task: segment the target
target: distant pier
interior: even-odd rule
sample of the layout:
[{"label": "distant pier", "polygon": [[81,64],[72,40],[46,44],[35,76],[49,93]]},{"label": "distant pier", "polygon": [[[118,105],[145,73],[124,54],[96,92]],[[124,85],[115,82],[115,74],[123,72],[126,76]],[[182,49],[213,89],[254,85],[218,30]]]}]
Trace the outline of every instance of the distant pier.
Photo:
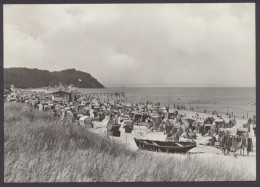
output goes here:
[{"label": "distant pier", "polygon": [[99,96],[105,96],[110,97],[108,96],[114,97],[112,96],[119,97],[125,97],[125,93],[123,92],[112,92],[108,93],[87,93],[81,94],[83,93],[79,94],[81,97],[85,97],[94,96],[92,97]]}]

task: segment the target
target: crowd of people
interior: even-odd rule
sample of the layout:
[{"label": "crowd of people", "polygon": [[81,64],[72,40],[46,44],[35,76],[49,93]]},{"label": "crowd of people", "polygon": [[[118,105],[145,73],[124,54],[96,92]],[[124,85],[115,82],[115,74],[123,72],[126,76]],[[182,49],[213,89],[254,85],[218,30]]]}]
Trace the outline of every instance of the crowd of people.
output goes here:
[{"label": "crowd of people", "polygon": [[[6,101],[15,102],[19,102],[27,104],[39,109],[47,112],[51,115],[55,116],[64,122],[65,121],[73,123],[80,124],[80,119],[84,116],[88,116],[86,121],[91,124],[90,127],[93,127],[93,121],[103,121],[106,117],[109,118],[107,125],[107,130],[110,131],[118,132],[120,126],[123,122],[128,120],[128,123],[125,123],[125,127],[129,133],[132,131],[135,125],[144,125],[153,132],[154,131],[162,131],[166,136],[166,141],[179,141],[180,136],[184,135],[184,137],[192,140],[196,139],[198,134],[211,136],[213,141],[212,145],[215,145],[214,141],[222,128],[231,128],[236,125],[236,119],[229,116],[229,120],[225,121],[220,115],[216,114],[206,118],[202,118],[197,112],[194,116],[188,118],[183,114],[178,113],[178,110],[183,110],[188,109],[183,105],[174,104],[172,108],[168,106],[161,106],[159,102],[155,103],[148,102],[144,103],[131,103],[121,102],[125,100],[118,98],[114,99],[114,101],[108,99],[101,101],[100,98],[91,96],[87,97],[81,97],[79,94],[74,101],[62,100],[56,101],[50,93],[44,92],[21,90],[16,90],[16,91],[6,96]],[[255,118],[249,118],[248,122],[243,126],[250,131],[250,125],[255,123]]]}]

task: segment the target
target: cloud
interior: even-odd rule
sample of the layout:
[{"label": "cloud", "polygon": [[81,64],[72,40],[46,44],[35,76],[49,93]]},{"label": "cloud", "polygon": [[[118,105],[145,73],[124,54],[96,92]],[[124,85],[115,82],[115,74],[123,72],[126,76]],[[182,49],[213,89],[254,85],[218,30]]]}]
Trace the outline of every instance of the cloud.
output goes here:
[{"label": "cloud", "polygon": [[10,5],[4,8],[4,67],[20,66],[52,70],[60,70],[68,68],[76,68],[90,73],[102,83],[117,84],[151,84],[155,83],[169,85],[213,85],[218,84],[226,86],[255,86],[255,31],[254,4],[138,4],[140,5],[130,4],[91,5]]},{"label": "cloud", "polygon": [[73,6],[69,8],[66,10],[66,13],[71,14],[73,16],[80,16],[84,15],[85,12],[83,10],[76,6]]},{"label": "cloud", "polygon": [[[10,25],[6,24],[4,30],[4,37],[5,35],[4,44],[4,66],[11,67],[23,66],[26,67],[36,67],[41,64],[41,63],[43,59],[43,55],[42,50],[43,52],[44,47],[41,43],[32,36],[20,31],[18,27],[14,25]],[[6,41],[6,37],[8,40],[9,42]]]}]

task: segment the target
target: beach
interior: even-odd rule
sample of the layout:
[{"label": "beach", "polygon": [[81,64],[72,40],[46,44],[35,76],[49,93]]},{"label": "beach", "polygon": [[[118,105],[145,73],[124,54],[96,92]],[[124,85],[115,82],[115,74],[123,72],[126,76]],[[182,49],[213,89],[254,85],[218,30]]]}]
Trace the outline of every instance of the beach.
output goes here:
[{"label": "beach", "polygon": [[[126,96],[126,102],[140,103],[141,102],[146,103],[147,101],[158,102],[164,106],[169,106],[173,107],[175,103],[175,105],[184,105],[188,108],[192,107],[196,111],[202,113],[206,108],[206,111],[209,115],[214,110],[218,111],[218,113],[225,115],[228,113],[233,115],[239,118],[243,118],[251,117],[256,114],[256,92],[255,88],[251,87],[186,87],[110,87],[103,89],[95,89],[75,88],[82,93],[99,93],[120,92],[124,92]],[[110,100],[113,101],[117,99],[116,97],[109,97]]]},{"label": "beach", "polygon": [[[124,102],[133,103],[160,102],[161,105],[173,107],[175,105],[185,105],[188,109],[192,108],[194,111],[202,113],[206,112],[206,113],[210,114],[214,111],[216,111],[220,114],[225,115],[229,114],[238,118],[246,119],[255,115],[256,113],[256,89],[253,87],[108,87],[104,89],[100,89],[78,88],[75,87],[75,91],[76,90],[83,94],[88,94],[99,93],[101,100],[108,99],[112,102],[116,101],[118,98],[114,96],[102,96],[101,94],[109,93],[124,92],[125,95]],[[38,88],[36,89],[27,89],[32,91],[52,93],[59,88]]]},{"label": "beach", "polygon": [[[34,128],[38,129],[42,124],[51,135],[50,124],[53,123],[59,127],[58,133],[64,133],[70,143],[56,141],[63,146],[56,149],[63,150],[67,145],[73,150],[74,144],[79,144],[78,152],[82,149],[82,141],[91,142],[94,147],[90,149],[84,146],[83,149],[92,152],[97,149],[101,149],[101,154],[105,153],[110,150],[110,146],[114,147],[112,152],[118,152],[117,147],[124,150],[129,155],[138,155],[136,160],[134,156],[130,162],[124,155],[120,156],[120,163],[127,167],[131,162],[135,163],[134,170],[138,170],[138,163],[145,159],[146,156],[156,160],[156,165],[161,168],[168,162],[173,159],[172,164],[168,166],[170,168],[181,163],[185,165],[185,172],[189,172],[190,180],[227,180],[220,171],[224,169],[229,176],[234,176],[233,180],[238,180],[239,176],[243,174],[245,168],[250,167],[247,174],[250,180],[255,180],[256,162],[256,137],[254,133],[253,126],[254,122],[248,122],[250,115],[245,118],[223,113],[213,114],[208,108],[203,112],[196,110],[190,110],[189,104],[181,102],[183,97],[179,96],[171,96],[176,99],[171,104],[163,102],[166,96],[155,96],[154,99],[138,101],[144,96],[142,94],[133,96],[136,100],[134,101],[127,101],[131,96],[129,92],[119,95],[120,90],[102,89],[95,89],[91,94],[87,88],[82,92],[72,92],[49,90],[45,88],[39,89],[23,90],[19,89],[7,97],[7,103],[8,111],[4,120],[9,121],[15,120],[18,124],[19,118],[23,118],[24,121],[21,126],[31,123],[31,118],[40,121],[40,125],[34,124]],[[176,145],[180,146],[182,142],[195,142],[196,146],[183,153],[170,153],[159,150],[143,150],[141,146],[137,146],[135,139],[142,141],[159,141],[166,142],[166,126],[163,126],[162,115],[167,122],[172,120],[169,114],[174,114],[174,122],[170,122],[173,128],[178,129],[176,134],[180,132],[180,128],[186,128],[197,135],[194,139],[187,136],[189,131],[183,131],[178,137]],[[212,130],[206,130],[206,124],[219,129],[223,128],[230,132],[235,132],[234,137],[239,138],[242,136],[237,133],[239,128],[249,130],[242,127],[249,127],[250,130],[246,136],[246,141],[252,140],[252,147],[247,153],[247,149],[240,146],[234,151],[233,146],[225,150],[219,139],[220,133]],[[213,176],[208,173],[198,173],[193,176],[192,170],[197,167],[218,173],[219,178]],[[130,120],[133,125],[133,129],[130,133],[126,133],[124,126],[125,120],[122,118],[126,113],[128,117],[126,121]],[[30,112],[33,111],[40,116],[56,117],[59,120],[50,121],[39,118],[35,118]],[[162,175],[159,181],[165,176],[167,176],[167,180],[183,180],[187,181],[187,177],[178,176]],[[112,136],[110,126],[118,127],[119,136]],[[78,94],[75,101],[68,101],[73,97],[63,97],[62,94]],[[46,137],[47,141],[53,142],[53,139],[62,137],[53,134],[51,138]],[[143,181],[153,181],[157,180],[154,172],[151,179],[142,178]],[[236,110],[247,112],[246,108],[237,104]],[[193,129],[194,125],[202,122],[203,129]],[[82,117],[91,119],[93,126],[88,126],[89,122],[80,119]],[[213,146],[210,143],[213,136],[218,140]],[[142,115],[142,121],[136,121],[135,115]],[[10,111],[17,110],[17,117],[15,119]],[[179,123],[179,119],[183,120],[181,127],[175,126]],[[159,126],[155,127],[158,123],[165,129],[161,132]],[[37,140],[34,139],[35,149],[38,149]],[[143,119],[145,113],[149,114],[148,119]],[[213,119],[213,123],[208,124],[207,119]],[[195,120],[186,127],[188,120]],[[125,181],[137,181],[135,177]],[[68,180],[66,178],[59,178],[58,181]],[[69,157],[65,159],[70,162],[74,162]],[[202,98],[197,102],[204,103],[204,99]],[[47,148],[55,146],[51,142]],[[99,163],[101,167],[105,167],[105,163]],[[32,138],[26,138],[27,144]],[[142,169],[142,172],[148,172],[148,169]],[[157,87],[157,94],[162,91]],[[14,108],[23,108],[26,110],[18,110]],[[220,120],[222,121],[222,125],[216,123]],[[179,168],[184,170],[184,166],[180,165]],[[7,129],[13,124],[9,122]],[[202,175],[200,179],[195,178],[199,175]],[[103,152],[104,147],[109,150]],[[242,180],[248,179],[245,175]],[[146,93],[150,98],[151,93]],[[23,132],[17,132],[23,136]],[[91,136],[87,138],[81,138],[85,136]],[[43,148],[46,147],[43,140]],[[110,168],[116,168],[112,164]],[[107,177],[104,181],[110,181]],[[63,129],[64,124],[68,127]],[[149,168],[148,162],[145,167]],[[157,170],[155,165],[153,171]],[[207,179],[203,177],[210,175]],[[254,111],[254,106],[250,106]],[[26,111],[20,115],[18,113]],[[234,169],[237,173],[232,173]],[[99,93],[102,91],[107,94]],[[68,173],[70,176],[75,174]],[[28,130],[30,133],[30,125]],[[249,148],[249,144],[245,144]],[[189,165],[189,162],[194,164]],[[233,104],[235,107],[235,100]]]},{"label": "beach", "polygon": [[[134,140],[134,138],[146,139],[155,140],[165,141],[166,139],[166,135],[162,132],[152,132],[145,126],[134,126],[132,133],[125,133],[125,129],[121,126],[120,128],[121,136],[119,137],[109,137],[116,141],[126,145],[126,147],[130,148],[132,150],[137,151],[138,149]],[[211,137],[209,136],[202,136],[198,135],[198,137],[195,141],[197,142],[197,147],[194,148],[190,150],[190,153],[217,154],[222,154],[222,150],[218,148],[207,145],[208,144]],[[94,128],[89,130],[91,130],[91,132],[99,134],[103,136],[107,136],[107,129],[106,131],[108,119],[108,117],[101,122],[93,122],[94,124]],[[254,152],[250,153],[250,157],[255,157],[256,155],[256,138],[253,130],[251,125],[250,137],[252,137],[253,143],[253,151]],[[236,131],[236,129],[242,127],[246,122],[246,120],[241,119],[237,119],[237,125],[232,128]],[[196,114],[195,112],[180,110],[179,113],[182,114],[186,114],[187,117],[195,116]],[[203,113],[199,113],[199,117],[204,118],[211,117],[212,115],[207,114]],[[186,139],[182,137],[181,137],[180,141],[181,140],[185,141]],[[234,152],[229,154],[234,155]]]},{"label": "beach", "polygon": [[[215,166],[207,166],[210,167],[216,167],[217,164],[221,164],[225,165],[228,169],[238,166],[238,165],[242,168],[250,168],[249,172],[256,172],[256,138],[253,132],[252,128],[249,137],[251,137],[253,141],[253,152],[250,152],[249,155],[240,155],[240,151],[234,152],[230,152],[226,155],[224,155],[221,148],[216,146],[212,146],[208,145],[209,141],[212,138],[209,136],[204,136],[198,135],[196,142],[197,146],[184,155],[182,154],[158,153],[146,151],[143,151],[153,155],[160,158],[172,158],[176,160],[181,160],[186,159],[187,155],[193,160],[199,159],[199,160],[203,159],[212,160],[211,164]],[[145,126],[134,126],[132,133],[125,133],[124,128],[120,128],[121,133],[121,137],[107,137],[110,139],[114,140],[114,141],[124,145],[124,146],[133,151],[141,151],[137,146],[133,138],[144,139],[165,141],[166,135],[162,132],[152,132]],[[106,130],[106,126],[107,118],[101,122],[94,122],[94,128],[90,131],[97,134],[103,136],[107,136]],[[242,119],[237,119],[237,126],[233,127],[236,129],[242,126],[246,121]],[[195,115],[194,112],[188,111],[179,111],[179,112],[188,116],[192,116]],[[203,113],[198,114],[202,117],[207,117],[211,115]],[[187,139],[182,136],[179,141],[186,141]]]},{"label": "beach", "polygon": [[[82,94],[94,94],[98,95],[93,97],[112,102],[122,101],[115,95],[102,96],[102,93],[119,93],[123,91],[125,95],[123,102],[130,103],[146,104],[147,102],[151,102],[155,103],[160,102],[161,106],[168,106],[172,108],[177,105],[184,106],[188,109],[193,105],[194,110],[177,110],[180,114],[184,115],[188,118],[192,118],[198,114],[202,120],[208,117],[215,117],[211,113],[215,110],[227,121],[230,119],[225,108],[229,108],[229,114],[233,113],[232,117],[236,119],[237,125],[233,127],[234,131],[246,124],[247,120],[255,114],[256,110],[256,106],[251,104],[250,102],[255,102],[255,88],[198,88],[197,87],[183,88],[162,88],[159,87],[153,88],[138,87],[128,88],[111,87],[103,89],[96,89],[74,88]],[[138,149],[133,138],[136,138],[165,141],[166,135],[161,132],[152,132],[145,126],[135,126],[131,134],[128,133],[124,133],[124,128],[120,126],[121,138],[113,137],[108,137],[124,144],[132,150],[136,150]],[[222,153],[220,149],[213,147],[207,145],[210,139],[209,135],[205,137],[199,135],[198,139],[196,141],[198,142],[197,147],[190,151],[196,153],[212,154],[210,153],[218,154]],[[101,122],[94,121],[94,127],[91,131],[106,137],[107,119],[105,119]],[[250,154],[255,156],[256,144],[256,139],[254,135],[253,127],[251,125],[250,137],[252,137],[254,152]],[[58,89],[52,88],[40,88],[38,89],[33,89],[30,91],[44,92],[51,93]],[[198,110],[196,110],[196,106],[200,106]]]}]

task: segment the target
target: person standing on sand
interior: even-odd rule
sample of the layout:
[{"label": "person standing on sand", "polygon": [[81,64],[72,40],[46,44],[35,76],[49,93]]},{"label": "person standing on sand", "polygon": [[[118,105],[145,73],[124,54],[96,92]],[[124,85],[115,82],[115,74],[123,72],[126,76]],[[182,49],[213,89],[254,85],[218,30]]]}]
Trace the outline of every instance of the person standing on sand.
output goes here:
[{"label": "person standing on sand", "polygon": [[247,125],[248,128],[248,132],[250,132],[250,127],[252,123],[252,121],[250,117],[247,122],[248,127]]},{"label": "person standing on sand", "polygon": [[[168,133],[166,130],[166,141],[169,141],[171,139],[172,141],[172,138],[174,142],[178,142],[179,138],[180,137],[176,137],[176,133],[177,135],[178,133],[181,128],[175,128],[174,126],[177,125],[175,126],[181,125],[181,116],[182,115],[178,114],[173,124],[172,125],[173,125],[172,131],[171,129]],[[170,125],[172,124],[168,124]]]},{"label": "person standing on sand", "polygon": [[178,114],[176,120],[175,119],[175,124],[182,125],[183,124],[182,119],[180,114]]},{"label": "person standing on sand", "polygon": [[170,109],[169,104],[166,108],[166,111],[169,112],[169,107]]}]

